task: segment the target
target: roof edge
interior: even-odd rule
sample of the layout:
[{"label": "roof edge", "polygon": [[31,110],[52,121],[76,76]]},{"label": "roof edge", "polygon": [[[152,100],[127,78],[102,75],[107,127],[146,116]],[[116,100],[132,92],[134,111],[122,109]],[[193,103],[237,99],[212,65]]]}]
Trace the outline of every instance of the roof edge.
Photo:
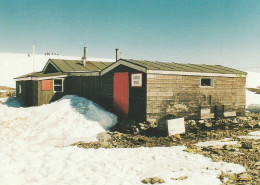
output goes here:
[{"label": "roof edge", "polygon": [[121,59],[121,58],[114,63],[108,66],[102,70],[100,72],[100,76],[104,75],[105,74],[115,68],[120,65],[124,65],[131,68],[135,69],[139,71],[145,72],[145,74],[147,70],[146,67],[136,64],[133,63],[125,59]]},{"label": "roof edge", "polygon": [[171,71],[155,70],[147,70],[147,74],[170,74],[177,75],[194,76],[214,76],[231,77],[245,77],[248,75],[246,74],[229,74],[217,73],[213,73],[197,72],[191,72],[175,71]]}]

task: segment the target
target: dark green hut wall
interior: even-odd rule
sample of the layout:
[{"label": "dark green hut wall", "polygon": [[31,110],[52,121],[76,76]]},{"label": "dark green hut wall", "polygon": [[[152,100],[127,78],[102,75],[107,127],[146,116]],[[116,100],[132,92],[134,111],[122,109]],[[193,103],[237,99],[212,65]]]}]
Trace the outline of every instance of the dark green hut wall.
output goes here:
[{"label": "dark green hut wall", "polygon": [[[146,74],[131,68],[125,66],[119,65],[119,66],[112,70],[102,76],[102,103],[101,105],[111,112],[113,112],[113,79],[114,73],[119,72],[128,72],[129,74],[129,119],[133,119],[137,121],[145,121],[146,119]],[[131,73],[142,73],[143,79],[143,86],[141,87],[131,87]]]},{"label": "dark green hut wall", "polygon": [[[37,81],[27,80],[29,81],[17,81],[16,84],[16,95],[21,101],[22,105],[26,107],[33,106],[37,106],[38,104],[38,86]],[[19,92],[19,86],[21,86],[21,92]]]},{"label": "dark green hut wall", "polygon": [[65,94],[76,95],[87,98],[97,103],[100,103],[101,101],[101,78],[98,76],[71,76],[67,78],[66,78],[64,82],[64,90]]}]

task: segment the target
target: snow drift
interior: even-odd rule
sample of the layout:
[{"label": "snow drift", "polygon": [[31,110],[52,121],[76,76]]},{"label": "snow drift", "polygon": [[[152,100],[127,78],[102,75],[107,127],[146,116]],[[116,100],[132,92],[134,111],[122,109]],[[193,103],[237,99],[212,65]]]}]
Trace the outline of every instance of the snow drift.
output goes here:
[{"label": "snow drift", "polygon": [[0,104],[0,127],[1,133],[0,138],[0,142],[15,142],[24,142],[32,144],[36,144],[58,146],[68,145],[78,141],[91,141],[96,140],[96,134],[104,131],[115,125],[117,122],[117,117],[91,101],[74,95],[68,95],[57,101],[50,104],[37,107],[21,108],[14,108],[13,105],[17,106],[19,104],[12,101],[9,103]]},{"label": "snow drift", "polygon": [[[257,94],[248,90],[246,90],[246,106],[247,110],[254,112],[260,112],[260,94]],[[256,88],[260,86],[260,73],[252,72],[248,72],[246,84],[247,89],[248,88]]]}]

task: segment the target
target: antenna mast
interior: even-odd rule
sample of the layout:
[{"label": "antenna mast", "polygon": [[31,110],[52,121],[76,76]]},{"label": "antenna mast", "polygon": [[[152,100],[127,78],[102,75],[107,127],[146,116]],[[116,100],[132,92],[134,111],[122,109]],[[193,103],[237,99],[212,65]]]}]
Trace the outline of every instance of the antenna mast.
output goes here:
[{"label": "antenna mast", "polygon": [[33,72],[35,72],[35,46],[33,44]]}]

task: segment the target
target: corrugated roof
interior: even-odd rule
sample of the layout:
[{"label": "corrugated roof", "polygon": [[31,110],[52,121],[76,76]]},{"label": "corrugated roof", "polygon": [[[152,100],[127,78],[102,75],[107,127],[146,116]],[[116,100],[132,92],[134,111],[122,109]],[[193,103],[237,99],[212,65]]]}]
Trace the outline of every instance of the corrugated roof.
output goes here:
[{"label": "corrugated roof", "polygon": [[74,72],[79,71],[77,72],[90,71],[99,71],[103,69],[109,65],[113,63],[111,62],[101,62],[87,61],[85,66],[82,65],[82,61],[80,60],[71,60],[55,59],[51,59],[49,60],[53,62],[54,66],[55,65],[63,72]]},{"label": "corrugated roof", "polygon": [[145,68],[148,70],[153,70],[172,71],[191,72],[210,73],[230,74],[237,74],[246,75],[247,73],[242,71],[226,67],[220,65],[216,65],[196,64],[191,64],[173,63],[153,61],[140,60],[126,59],[119,59],[121,60],[132,63]]},{"label": "corrugated roof", "polygon": [[14,78],[15,79],[25,78],[30,77],[45,77],[56,76],[60,76],[68,74],[66,73],[59,72],[55,73],[51,73],[45,74],[42,72],[34,72],[32,73],[31,73],[21,76]]}]

